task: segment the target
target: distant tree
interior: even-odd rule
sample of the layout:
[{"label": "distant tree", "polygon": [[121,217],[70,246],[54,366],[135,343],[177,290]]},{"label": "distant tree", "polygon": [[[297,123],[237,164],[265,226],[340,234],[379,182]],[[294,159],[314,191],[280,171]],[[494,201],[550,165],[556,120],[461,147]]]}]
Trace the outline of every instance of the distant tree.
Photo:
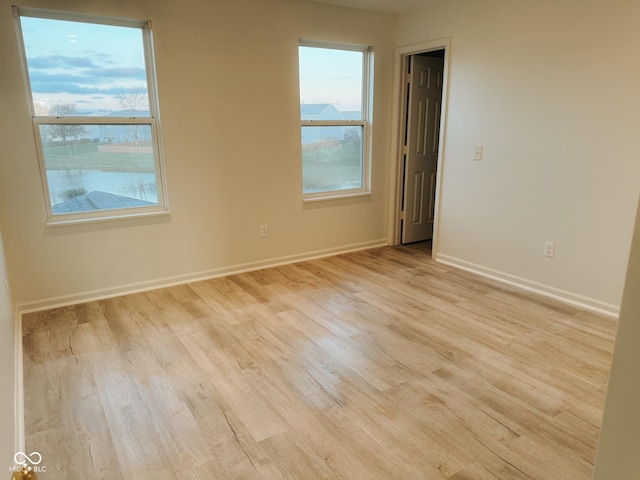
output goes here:
[{"label": "distant tree", "polygon": [[[78,140],[77,139],[85,133],[85,127],[82,125],[56,124],[52,124],[48,126],[48,132],[52,139],[60,138],[63,145],[66,145],[69,138],[73,139],[74,143]],[[51,116],[62,117],[71,116],[77,111],[75,104],[69,103],[64,104],[58,104],[54,105],[50,108],[49,113]]]},{"label": "distant tree", "polygon": [[142,87],[130,87],[121,89],[120,93],[115,96],[121,108],[125,110],[140,111],[148,111],[149,107],[147,88]]},{"label": "distant tree", "polygon": [[[134,112],[149,112],[149,102],[147,89],[143,87],[129,87],[121,90],[121,91],[116,97],[116,99],[123,110]],[[135,142],[136,147],[142,134],[141,125],[133,124],[128,125],[128,129]]]}]

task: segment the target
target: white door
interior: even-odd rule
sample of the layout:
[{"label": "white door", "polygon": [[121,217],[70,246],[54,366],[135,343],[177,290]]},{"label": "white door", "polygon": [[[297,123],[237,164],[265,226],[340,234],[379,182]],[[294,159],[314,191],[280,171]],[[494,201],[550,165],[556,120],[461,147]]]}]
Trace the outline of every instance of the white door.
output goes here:
[{"label": "white door", "polygon": [[408,90],[405,141],[403,152],[405,161],[404,174],[404,192],[402,234],[402,243],[409,243],[431,239],[433,235],[435,207],[435,193],[439,138],[439,133],[443,80],[443,59],[417,55],[409,57],[409,71],[407,77]]}]

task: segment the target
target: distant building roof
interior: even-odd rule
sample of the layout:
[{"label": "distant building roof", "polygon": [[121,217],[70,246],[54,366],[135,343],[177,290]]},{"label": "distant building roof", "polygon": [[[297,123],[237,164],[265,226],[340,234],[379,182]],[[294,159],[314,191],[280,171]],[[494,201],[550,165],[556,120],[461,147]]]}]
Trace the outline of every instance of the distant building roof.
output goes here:
[{"label": "distant building roof", "polygon": [[123,110],[110,112],[108,116],[131,117],[149,117],[151,113],[147,110],[133,110],[129,109],[127,110]]},{"label": "distant building roof", "polygon": [[362,112],[360,111],[342,111],[342,115],[343,114],[345,119],[352,120],[361,120],[362,118]]},{"label": "distant building roof", "polygon": [[149,117],[150,115],[149,110],[126,110],[112,111],[100,110],[98,111],[86,111],[78,112],[73,116],[78,116],[78,115],[95,117],[96,116],[107,116],[130,117]]},{"label": "distant building roof", "polygon": [[100,191],[93,191],[57,204],[52,207],[53,214],[61,214],[82,212],[86,211],[118,209],[158,205],[156,203]]},{"label": "distant building roof", "polygon": [[301,104],[300,107],[302,116],[317,116],[333,105],[325,103],[323,104]]}]

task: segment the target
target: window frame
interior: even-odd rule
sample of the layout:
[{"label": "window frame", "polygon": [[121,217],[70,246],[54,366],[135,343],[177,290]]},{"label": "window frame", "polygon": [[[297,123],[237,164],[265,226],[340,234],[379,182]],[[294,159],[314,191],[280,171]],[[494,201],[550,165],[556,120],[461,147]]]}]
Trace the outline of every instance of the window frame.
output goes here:
[{"label": "window frame", "polygon": [[[161,137],[158,96],[152,33],[152,24],[150,20],[138,20],[85,14],[73,12],[14,6],[12,8],[21,56],[22,69],[26,87],[28,107],[32,118],[32,125],[46,210],[46,225],[51,226],[146,216],[165,215],[169,214],[163,151]],[[59,115],[61,116],[37,115],[34,104],[21,20],[22,17],[37,18],[141,29],[150,116],[138,117]],[[153,153],[157,194],[157,205],[111,209],[100,209],[82,212],[54,214],[49,189],[42,138],[39,127],[53,124],[76,125],[142,125],[149,126],[151,131],[151,144]]]},{"label": "window frame", "polygon": [[[302,120],[301,110],[299,111],[300,129],[301,135],[303,127],[320,127],[327,126],[358,127],[362,129],[362,145],[361,158],[362,186],[357,188],[330,190],[304,193],[304,175],[302,187],[303,202],[313,202],[351,197],[371,195],[371,166],[373,105],[374,49],[372,45],[364,45],[314,40],[300,38],[298,44],[298,60],[300,56],[300,47],[321,48],[348,51],[355,51],[363,53],[362,76],[362,91],[361,95],[362,115],[361,120]],[[298,65],[298,75],[300,75],[300,65]],[[302,150],[300,158],[302,162]],[[302,140],[299,145],[302,147]]]}]

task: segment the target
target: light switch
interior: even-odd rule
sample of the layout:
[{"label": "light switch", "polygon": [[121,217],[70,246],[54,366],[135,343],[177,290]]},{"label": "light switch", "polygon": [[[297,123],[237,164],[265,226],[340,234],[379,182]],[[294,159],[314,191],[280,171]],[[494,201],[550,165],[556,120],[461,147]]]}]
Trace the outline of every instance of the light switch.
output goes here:
[{"label": "light switch", "polygon": [[476,161],[481,161],[483,156],[483,146],[479,145],[477,145],[473,147],[473,159]]}]

